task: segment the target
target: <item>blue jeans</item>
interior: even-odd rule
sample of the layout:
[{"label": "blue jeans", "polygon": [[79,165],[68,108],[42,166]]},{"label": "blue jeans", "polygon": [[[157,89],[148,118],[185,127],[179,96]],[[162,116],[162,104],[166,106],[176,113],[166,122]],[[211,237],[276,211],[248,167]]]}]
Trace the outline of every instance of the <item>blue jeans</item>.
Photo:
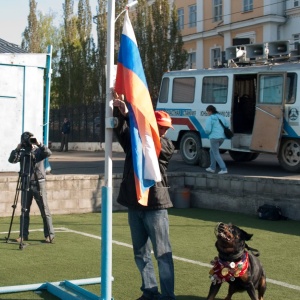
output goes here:
[{"label": "blue jeans", "polygon": [[224,141],[224,139],[210,139],[211,148],[210,149],[210,168],[214,170],[216,170],[216,164],[217,162],[221,170],[227,170],[226,166],[221,156],[219,151],[219,147],[221,146]]},{"label": "blue jeans", "polygon": [[[135,262],[140,272],[142,279],[142,284],[141,289],[144,296],[150,299],[165,299],[171,300],[175,299],[174,290],[174,269],[171,246],[169,239],[169,228],[168,213],[166,209],[144,211],[128,209],[128,220],[131,232]],[[154,254],[158,264],[159,275],[161,291],[160,297],[153,264],[151,257],[151,247],[150,243],[152,243]]]}]

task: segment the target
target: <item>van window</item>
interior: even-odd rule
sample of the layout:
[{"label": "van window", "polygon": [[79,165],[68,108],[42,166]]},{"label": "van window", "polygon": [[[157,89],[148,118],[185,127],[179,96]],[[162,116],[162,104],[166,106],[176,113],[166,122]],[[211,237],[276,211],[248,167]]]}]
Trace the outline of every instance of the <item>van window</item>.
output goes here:
[{"label": "van window", "polygon": [[227,101],[228,89],[228,77],[226,76],[215,76],[213,77],[204,77],[203,79],[202,94],[202,102],[205,103],[226,103]]},{"label": "van window", "polygon": [[159,100],[160,103],[167,103],[168,101],[169,82],[169,78],[163,78],[160,91]]},{"label": "van window", "polygon": [[190,103],[194,102],[195,92],[195,87],[196,79],[193,77],[187,77],[185,78],[175,78],[173,81],[172,102],[175,103]]},{"label": "van window", "polygon": [[288,73],[286,83],[286,91],[285,95],[286,103],[289,104],[293,104],[296,102],[297,86],[297,74],[295,73]]},{"label": "van window", "polygon": [[280,74],[269,75],[265,75],[261,74],[259,78],[259,99],[258,103],[263,104],[281,104],[283,100],[283,92],[284,76]]}]

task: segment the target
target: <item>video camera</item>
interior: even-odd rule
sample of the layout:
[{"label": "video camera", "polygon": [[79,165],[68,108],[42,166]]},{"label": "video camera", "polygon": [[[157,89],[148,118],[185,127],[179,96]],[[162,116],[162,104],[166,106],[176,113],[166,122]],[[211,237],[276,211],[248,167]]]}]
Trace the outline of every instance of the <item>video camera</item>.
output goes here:
[{"label": "video camera", "polygon": [[21,136],[21,143],[23,147],[28,147],[33,145],[37,145],[37,140],[32,133],[28,132],[24,132]]}]

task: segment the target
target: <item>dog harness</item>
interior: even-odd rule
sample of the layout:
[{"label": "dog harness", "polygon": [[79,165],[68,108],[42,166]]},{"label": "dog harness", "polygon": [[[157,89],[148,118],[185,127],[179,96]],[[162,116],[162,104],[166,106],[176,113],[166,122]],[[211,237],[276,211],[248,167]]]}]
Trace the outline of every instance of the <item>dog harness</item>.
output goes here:
[{"label": "dog harness", "polygon": [[221,260],[219,257],[215,257],[211,262],[211,263],[213,267],[212,268],[209,272],[210,276],[209,276],[213,284],[221,283],[235,280],[235,278],[240,277],[244,275],[248,268],[249,264],[248,252],[246,251],[245,251],[240,261],[235,262],[225,261]]}]

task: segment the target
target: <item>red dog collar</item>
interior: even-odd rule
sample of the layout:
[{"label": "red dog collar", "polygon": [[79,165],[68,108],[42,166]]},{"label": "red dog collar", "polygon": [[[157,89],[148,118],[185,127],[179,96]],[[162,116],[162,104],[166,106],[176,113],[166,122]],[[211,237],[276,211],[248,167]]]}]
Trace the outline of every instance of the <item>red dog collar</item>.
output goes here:
[{"label": "red dog collar", "polygon": [[247,270],[249,265],[248,253],[246,250],[240,261],[236,262],[222,261],[217,257],[210,263],[214,266],[213,267],[209,272],[211,281],[215,284],[224,282],[233,281],[235,280],[235,278],[243,276]]}]

